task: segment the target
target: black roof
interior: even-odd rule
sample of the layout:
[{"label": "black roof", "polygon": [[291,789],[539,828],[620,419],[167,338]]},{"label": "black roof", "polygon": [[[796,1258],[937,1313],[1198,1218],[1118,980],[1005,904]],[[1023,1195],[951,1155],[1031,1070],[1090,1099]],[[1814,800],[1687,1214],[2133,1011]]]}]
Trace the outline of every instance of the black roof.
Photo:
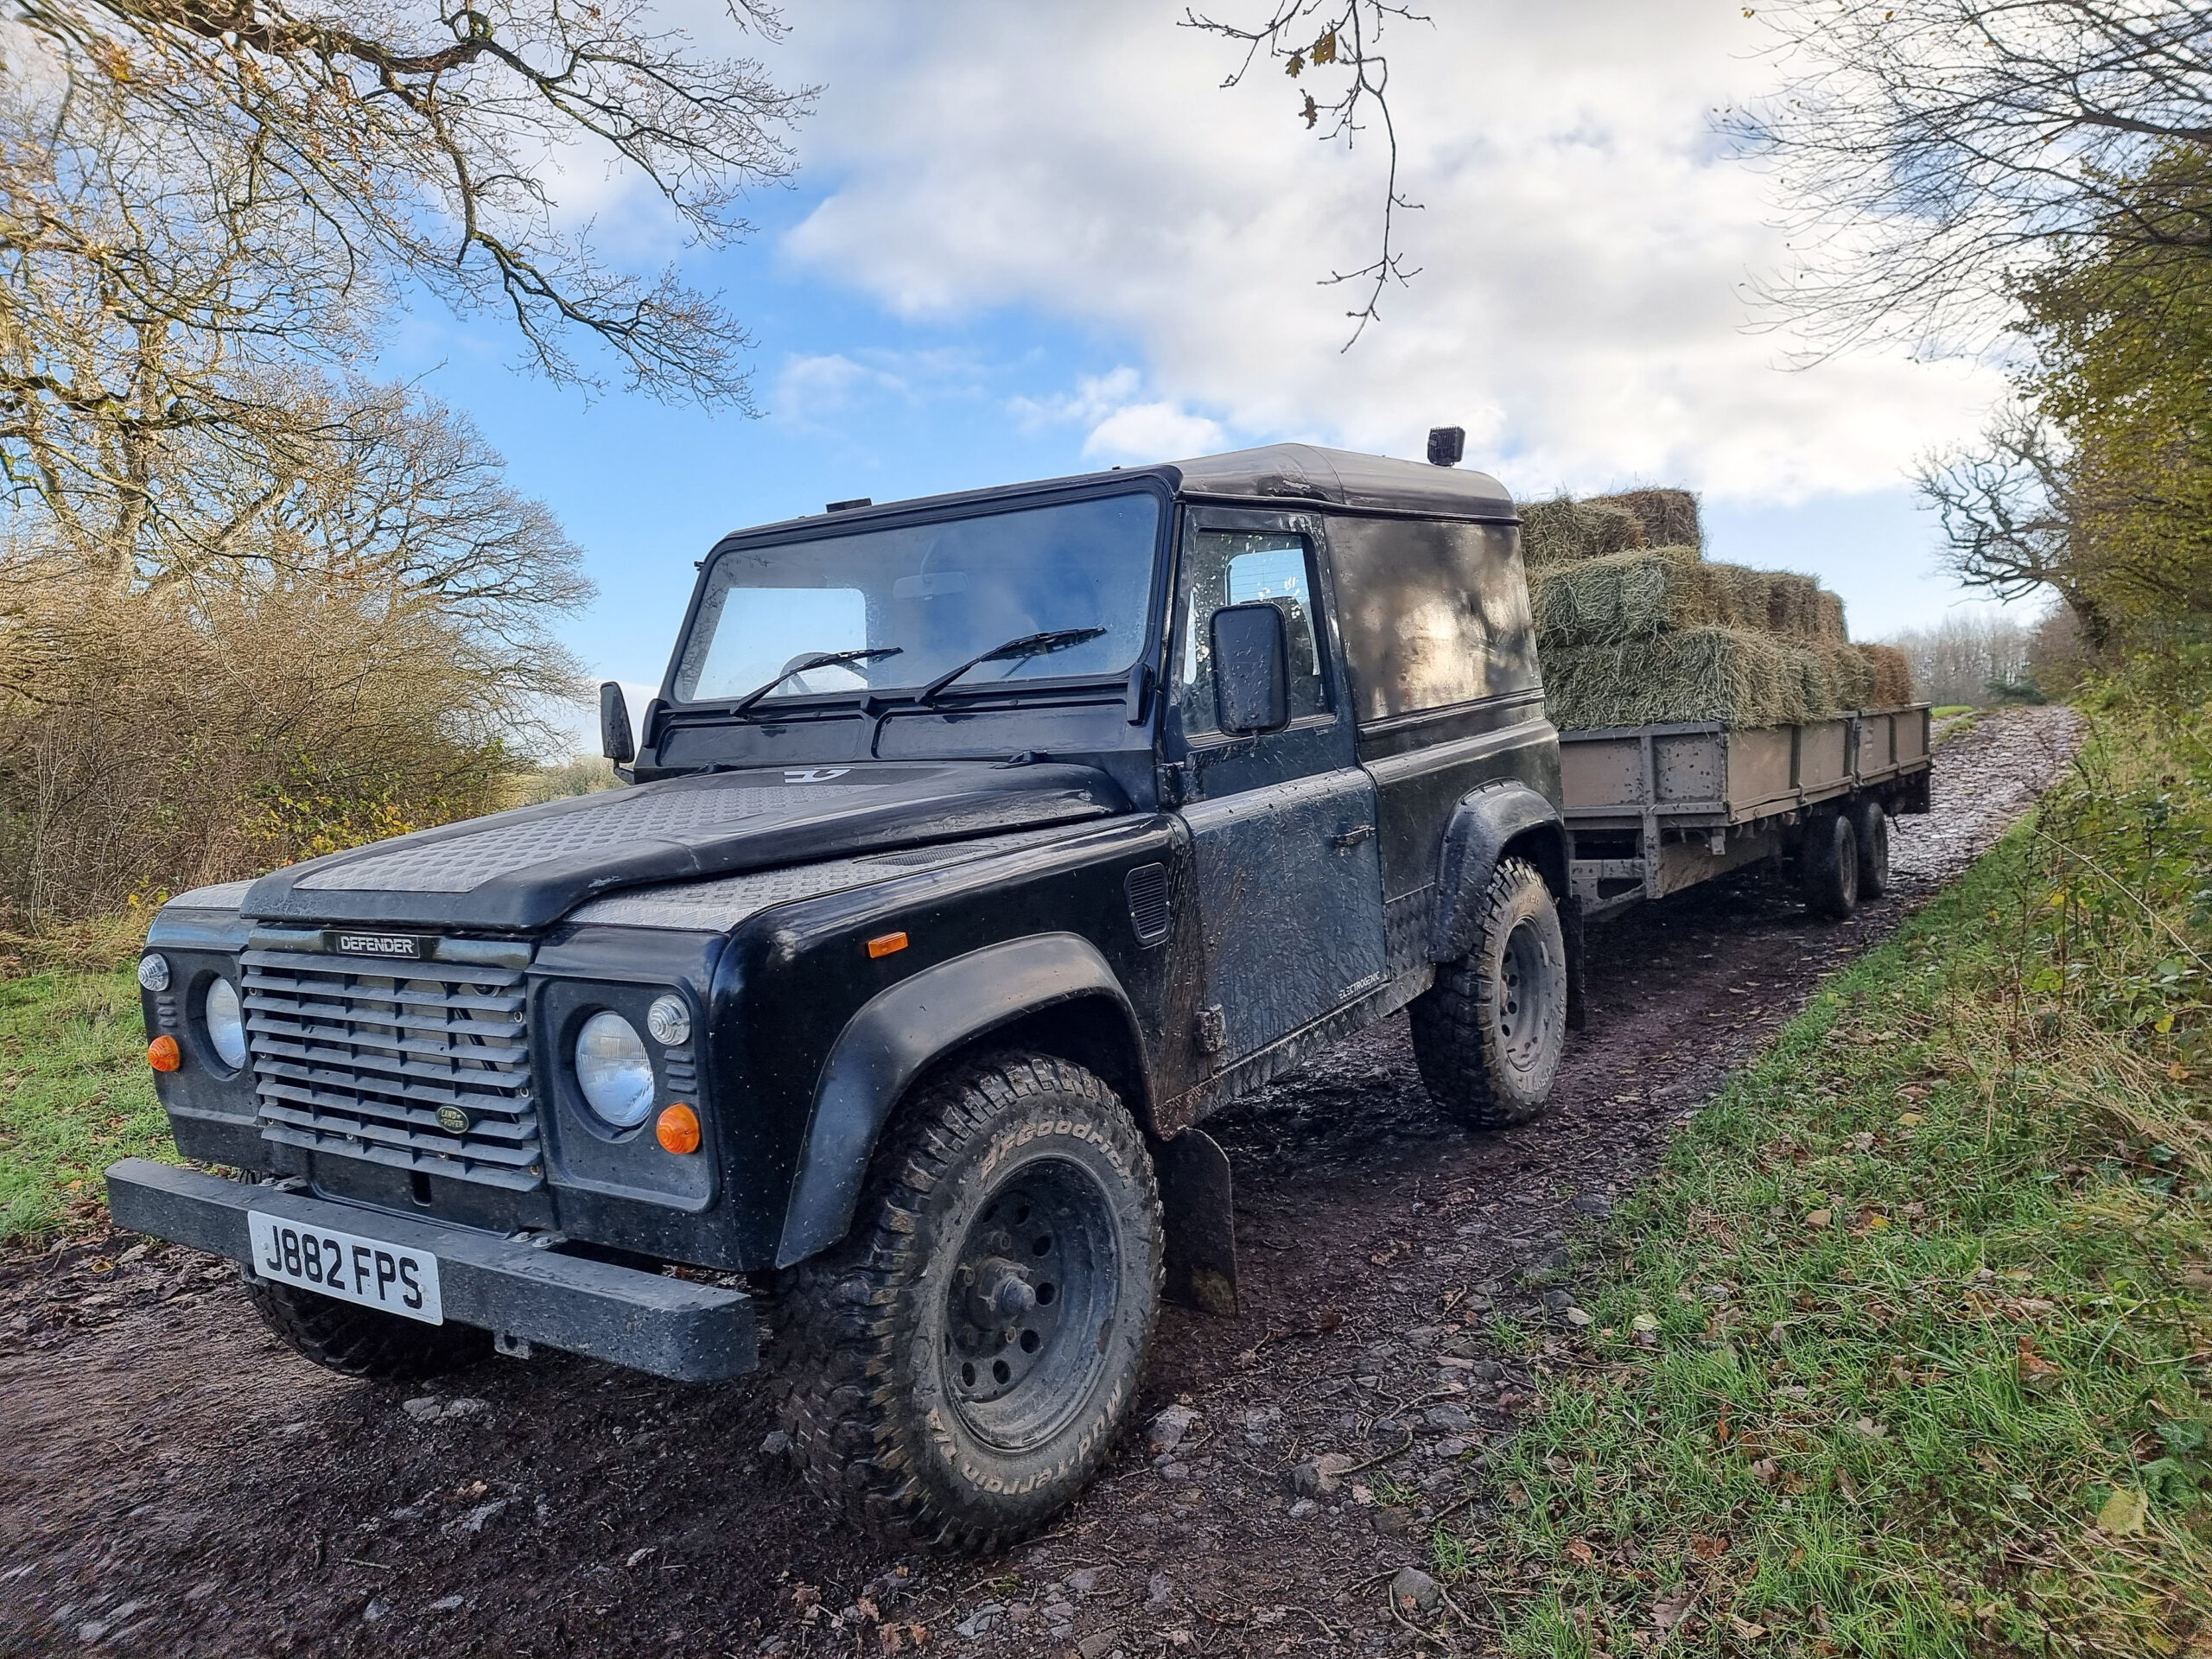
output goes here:
[{"label": "black roof", "polygon": [[1295,443],[1283,443],[1172,463],[1155,470],[1172,475],[1185,493],[1206,496],[1317,499],[1346,505],[1458,516],[1511,518],[1516,514],[1510,497],[1498,480],[1480,472]]},{"label": "black roof", "polygon": [[[1517,515],[1503,485],[1488,474],[1295,443],[1282,443],[1195,459],[880,503],[840,511],[834,515],[841,529],[874,518],[938,508],[967,508],[995,498],[1146,477],[1155,477],[1178,493],[1207,499],[1279,502],[1319,501],[1353,507],[1461,518],[1514,520]],[[822,527],[823,515],[810,516],[733,532],[718,543],[752,540],[773,533]]]}]

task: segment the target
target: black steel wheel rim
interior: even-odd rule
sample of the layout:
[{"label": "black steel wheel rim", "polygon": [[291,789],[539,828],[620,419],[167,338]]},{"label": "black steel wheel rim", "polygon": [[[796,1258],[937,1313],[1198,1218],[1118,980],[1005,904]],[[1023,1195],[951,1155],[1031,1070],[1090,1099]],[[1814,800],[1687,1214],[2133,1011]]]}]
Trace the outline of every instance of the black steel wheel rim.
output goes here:
[{"label": "black steel wheel rim", "polygon": [[940,1354],[946,1398],[972,1435],[1006,1452],[1019,1453],[1049,1442],[1084,1407],[1107,1364],[1108,1338],[1118,1309],[1121,1249],[1114,1208],[1094,1172],[1072,1160],[1048,1154],[1028,1160],[1001,1175],[962,1241],[944,1298]]},{"label": "black steel wheel rim", "polygon": [[1517,1071],[1529,1071],[1541,1062],[1547,1037],[1547,1011],[1555,991],[1554,967],[1535,926],[1525,919],[1510,931],[1501,955],[1497,1012],[1499,1051]]}]

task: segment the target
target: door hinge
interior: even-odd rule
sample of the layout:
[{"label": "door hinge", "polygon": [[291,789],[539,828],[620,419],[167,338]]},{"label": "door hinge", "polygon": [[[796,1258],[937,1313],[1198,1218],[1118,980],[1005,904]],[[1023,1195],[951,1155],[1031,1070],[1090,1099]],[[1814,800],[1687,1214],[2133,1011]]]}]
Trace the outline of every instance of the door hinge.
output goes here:
[{"label": "door hinge", "polygon": [[1198,1046],[1202,1052],[1215,1055],[1224,1051],[1228,1044],[1224,1009],[1220,1005],[1203,1007],[1198,1013],[1197,1036]]},{"label": "door hinge", "polygon": [[1373,824],[1362,824],[1334,835],[1332,838],[1332,845],[1338,850],[1349,850],[1356,848],[1376,833]]}]

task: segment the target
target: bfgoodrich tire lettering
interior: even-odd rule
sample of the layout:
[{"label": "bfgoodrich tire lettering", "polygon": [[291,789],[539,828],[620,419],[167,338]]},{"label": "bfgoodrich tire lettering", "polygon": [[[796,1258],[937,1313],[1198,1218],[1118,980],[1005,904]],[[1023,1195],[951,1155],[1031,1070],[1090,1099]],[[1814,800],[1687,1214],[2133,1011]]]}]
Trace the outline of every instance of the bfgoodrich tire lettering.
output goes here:
[{"label": "bfgoodrich tire lettering", "polygon": [[1014,1052],[961,1064],[910,1098],[878,1151],[849,1239],[800,1268],[786,1303],[785,1343],[793,1376],[784,1418],[810,1483],[889,1542],[975,1550],[993,1548],[1038,1528],[1080,1492],[1104,1459],[1134,1402],[1160,1301],[1163,1257],[1160,1205],[1152,1165],[1138,1128],[1106,1084],[1081,1067],[1046,1056]]},{"label": "bfgoodrich tire lettering", "polygon": [[426,1325],[272,1281],[248,1281],[248,1295],[264,1324],[297,1353],[323,1367],[346,1376],[384,1381],[421,1381],[470,1366],[490,1357],[493,1349],[491,1333],[465,1325]]},{"label": "bfgoodrich tire lettering", "polygon": [[1410,1006],[1409,1015],[1414,1058],[1426,1087],[1442,1109],[1476,1128],[1500,1128],[1534,1119],[1547,1105],[1564,1047],[1567,1003],[1567,955],[1560,919],[1549,889],[1535,868],[1522,859],[1501,861],[1485,893],[1478,944],[1465,957],[1440,965],[1434,986]]}]

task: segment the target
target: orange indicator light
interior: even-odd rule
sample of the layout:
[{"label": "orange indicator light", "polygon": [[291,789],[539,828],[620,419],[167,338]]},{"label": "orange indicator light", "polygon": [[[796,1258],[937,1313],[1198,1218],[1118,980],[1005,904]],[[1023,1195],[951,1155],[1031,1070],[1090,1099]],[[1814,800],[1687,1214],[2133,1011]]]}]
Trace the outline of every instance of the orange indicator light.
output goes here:
[{"label": "orange indicator light", "polygon": [[908,936],[904,931],[872,938],[867,943],[868,954],[872,958],[880,958],[907,948],[910,942]]},{"label": "orange indicator light", "polygon": [[154,1039],[148,1046],[147,1054],[149,1064],[157,1072],[173,1072],[180,1069],[181,1059],[180,1048],[175,1036],[164,1034]]},{"label": "orange indicator light", "polygon": [[658,1117],[656,1127],[657,1138],[662,1147],[671,1154],[686,1154],[696,1151],[701,1144],[701,1128],[697,1116],[690,1105],[677,1103],[664,1109]]}]

